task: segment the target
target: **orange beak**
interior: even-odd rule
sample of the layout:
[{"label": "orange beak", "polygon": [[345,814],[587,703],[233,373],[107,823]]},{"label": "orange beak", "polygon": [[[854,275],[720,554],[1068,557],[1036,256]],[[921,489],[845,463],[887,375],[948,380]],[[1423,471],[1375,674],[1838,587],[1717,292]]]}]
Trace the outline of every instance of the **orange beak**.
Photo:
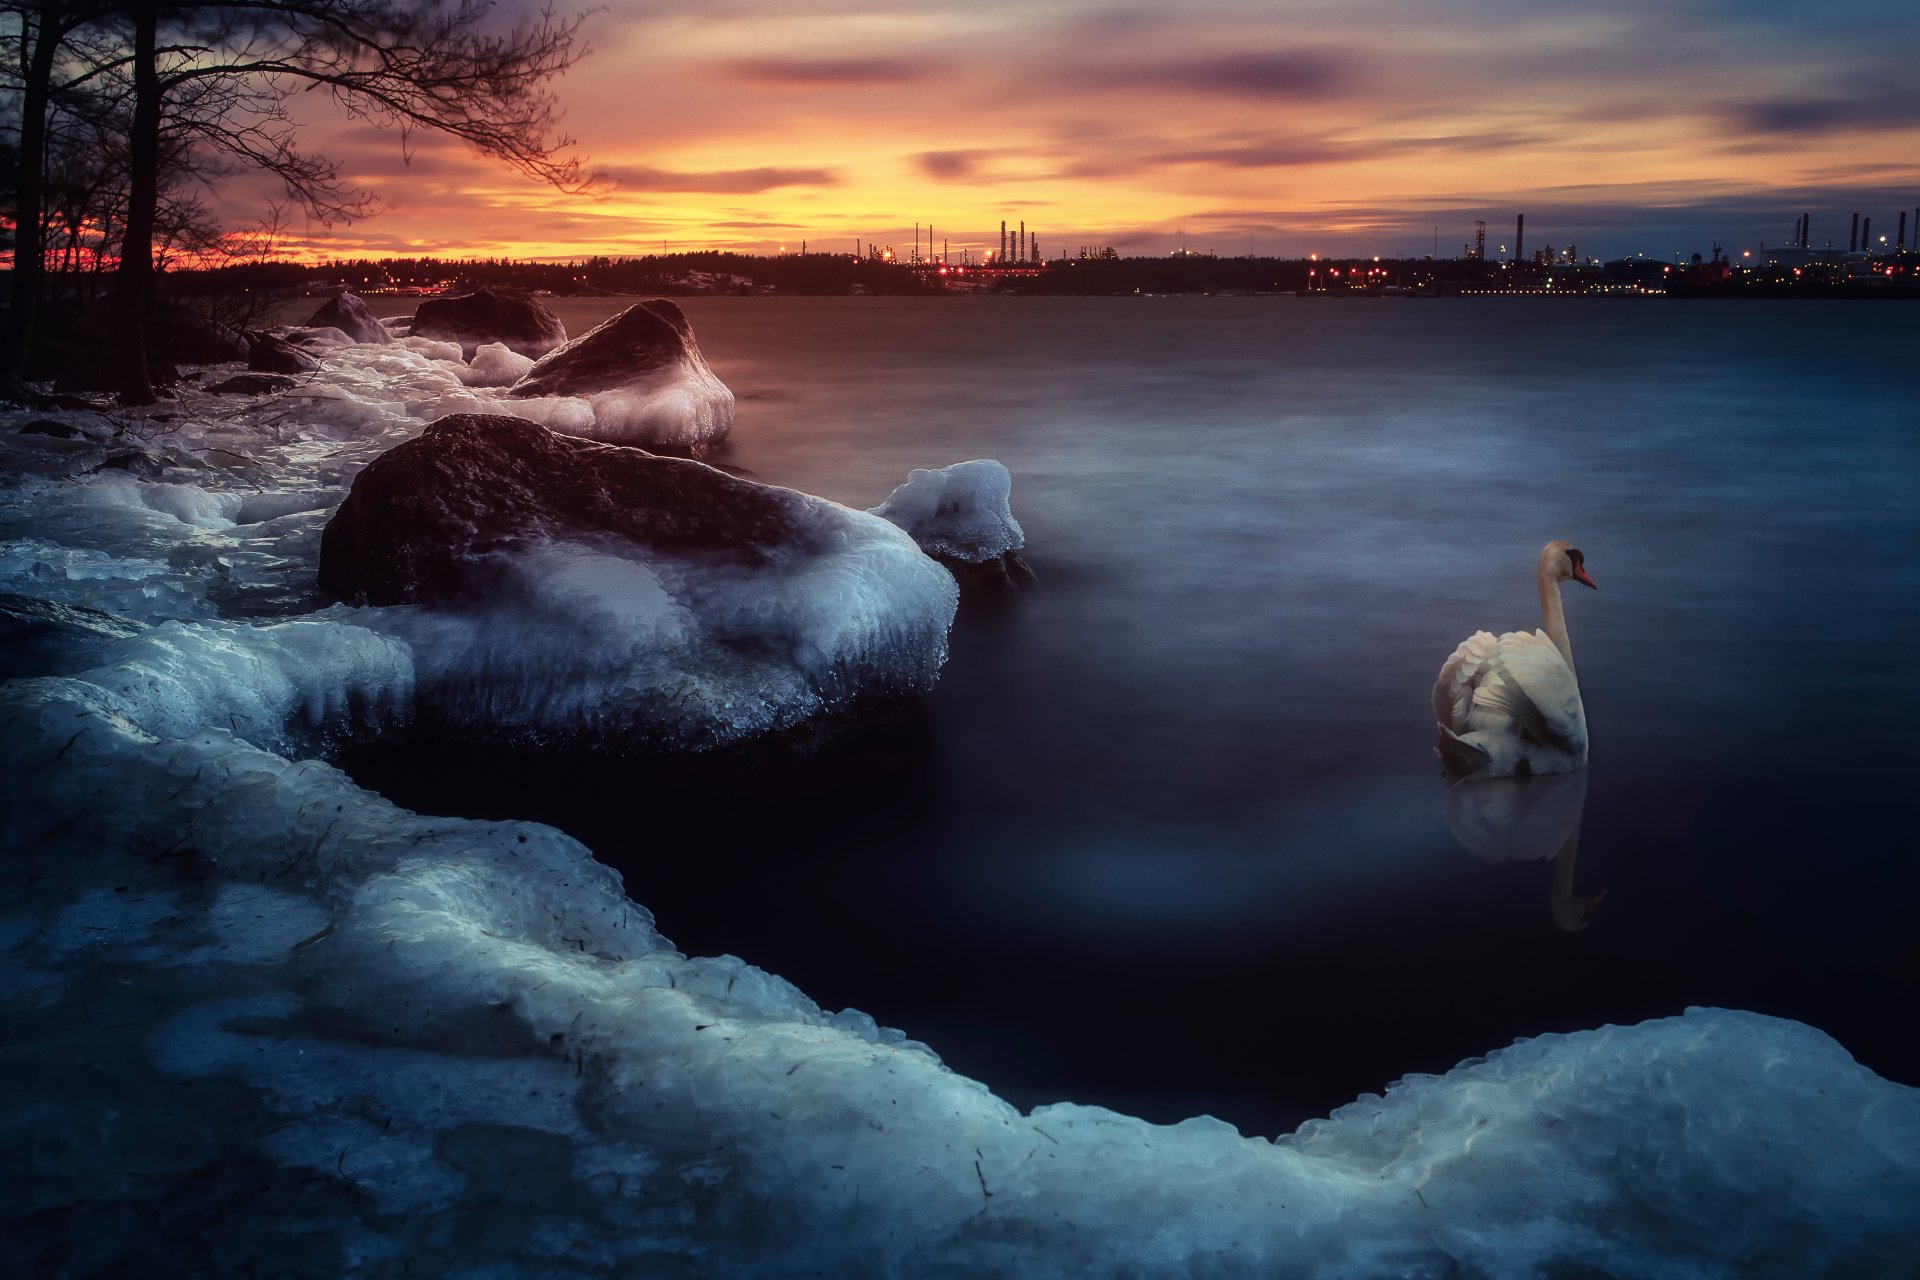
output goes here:
[{"label": "orange beak", "polygon": [[1583,566],[1576,566],[1573,570],[1573,578],[1593,589],[1597,589],[1597,584],[1587,572]]}]

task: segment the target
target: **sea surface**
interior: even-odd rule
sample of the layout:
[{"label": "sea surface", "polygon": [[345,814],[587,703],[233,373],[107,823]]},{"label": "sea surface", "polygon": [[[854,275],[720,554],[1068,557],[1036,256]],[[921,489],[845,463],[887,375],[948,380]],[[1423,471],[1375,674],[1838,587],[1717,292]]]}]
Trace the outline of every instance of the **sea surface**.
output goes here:
[{"label": "sea surface", "polygon": [[[1728,1005],[1810,1022],[1888,1078],[1920,1085],[1920,851],[1912,775],[1920,739],[1920,305],[1807,301],[1198,298],[684,299],[706,357],[740,398],[728,466],[862,508],[877,504],[913,469],[990,456],[1008,465],[1039,586],[1004,609],[965,604],[939,688],[907,717],[804,753],[746,752],[691,763],[383,746],[345,759],[357,778],[421,810],[546,820],[584,839],[689,954],[733,953],[790,979],[829,1009],[853,1005],[933,1046],[950,1065],[1021,1105],[1073,1099],[1168,1122],[1203,1112],[1270,1136],[1412,1072],[1438,1072],[1518,1038]],[[1565,589],[1593,748],[1585,777],[1449,795],[1432,752],[1431,684],[1440,664],[1469,633],[1538,627],[1533,566],[1551,537],[1580,547],[1600,590]],[[557,300],[574,333],[629,300]]]}]

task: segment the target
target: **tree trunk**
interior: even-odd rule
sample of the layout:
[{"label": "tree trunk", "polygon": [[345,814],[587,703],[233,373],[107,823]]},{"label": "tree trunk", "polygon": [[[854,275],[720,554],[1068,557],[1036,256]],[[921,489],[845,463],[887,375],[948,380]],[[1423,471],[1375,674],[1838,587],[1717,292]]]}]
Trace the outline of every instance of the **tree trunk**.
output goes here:
[{"label": "tree trunk", "polygon": [[122,403],[139,406],[155,402],[146,352],[146,322],[153,294],[152,245],[157,208],[162,94],[156,57],[158,0],[138,0],[132,7],[134,34],[132,54],[135,96],[129,142],[130,176],[129,198],[112,310],[114,386]]},{"label": "tree trunk", "polygon": [[9,288],[9,308],[4,334],[0,336],[0,380],[12,385],[26,370],[44,286],[44,214],[47,120],[53,65],[63,32],[60,0],[42,0],[26,61],[19,146],[14,261]]}]

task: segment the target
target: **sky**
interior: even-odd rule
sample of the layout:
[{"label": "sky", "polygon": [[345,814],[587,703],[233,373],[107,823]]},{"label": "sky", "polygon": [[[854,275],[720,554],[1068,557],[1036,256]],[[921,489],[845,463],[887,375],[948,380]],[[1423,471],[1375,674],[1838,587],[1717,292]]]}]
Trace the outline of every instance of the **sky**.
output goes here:
[{"label": "sky", "polygon": [[[554,86],[600,189],[584,197],[547,189],[449,143],[418,137],[409,163],[394,133],[316,114],[304,136],[380,202],[377,216],[333,227],[295,217],[290,248],[301,255],[559,258],[700,249],[853,251],[858,240],[909,250],[916,224],[929,224],[953,254],[997,248],[1000,221],[1025,222],[1047,256],[1108,244],[1129,255],[1191,250],[1228,255],[1457,255],[1482,218],[1494,253],[1526,215],[1526,248],[1576,245],[1583,256],[1672,255],[1786,242],[1800,213],[1811,212],[1813,241],[1846,240],[1853,211],[1892,238],[1899,211],[1920,205],[1920,81],[1909,61],[1920,40],[1920,5],[1908,0],[1660,0],[1583,4],[1536,0],[1202,0],[1154,5],[1073,0],[829,0],[825,2],[612,0],[587,20],[592,51]],[[255,187],[237,182],[221,192],[235,224],[258,215]]]}]

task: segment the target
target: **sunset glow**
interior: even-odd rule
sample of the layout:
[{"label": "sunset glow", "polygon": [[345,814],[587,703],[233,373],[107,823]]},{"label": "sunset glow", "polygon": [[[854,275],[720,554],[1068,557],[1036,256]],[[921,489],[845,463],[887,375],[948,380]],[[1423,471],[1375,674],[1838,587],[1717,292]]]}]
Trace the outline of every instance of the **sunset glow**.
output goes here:
[{"label": "sunset glow", "polygon": [[[1804,208],[1819,241],[1853,210],[1911,208],[1920,197],[1920,121],[1904,56],[1917,22],[1909,6],[1850,4],[1812,24],[1799,6],[1631,3],[1575,13],[1494,0],[1442,9],[1406,0],[1361,5],[1216,3],[1174,11],[1095,4],[846,5],[827,12],[746,0],[683,13],[619,2],[589,22],[594,51],[558,84],[569,127],[603,183],[591,199],[539,188],[485,161],[424,138],[407,164],[396,136],[327,116],[313,119],[311,140],[380,198],[382,213],[352,226],[296,222],[294,251],[318,256],[439,254],[546,258],[704,249],[849,251],[861,240],[908,250],[917,223],[958,252],[997,249],[1000,220],[1025,221],[1049,256],[1109,243],[1130,254],[1163,254],[1181,245],[1222,255],[1457,254],[1477,217],[1497,231],[1525,212],[1530,239],[1608,254],[1673,252],[1783,240]],[[235,222],[255,217],[264,189],[245,183],[224,194]]]}]

